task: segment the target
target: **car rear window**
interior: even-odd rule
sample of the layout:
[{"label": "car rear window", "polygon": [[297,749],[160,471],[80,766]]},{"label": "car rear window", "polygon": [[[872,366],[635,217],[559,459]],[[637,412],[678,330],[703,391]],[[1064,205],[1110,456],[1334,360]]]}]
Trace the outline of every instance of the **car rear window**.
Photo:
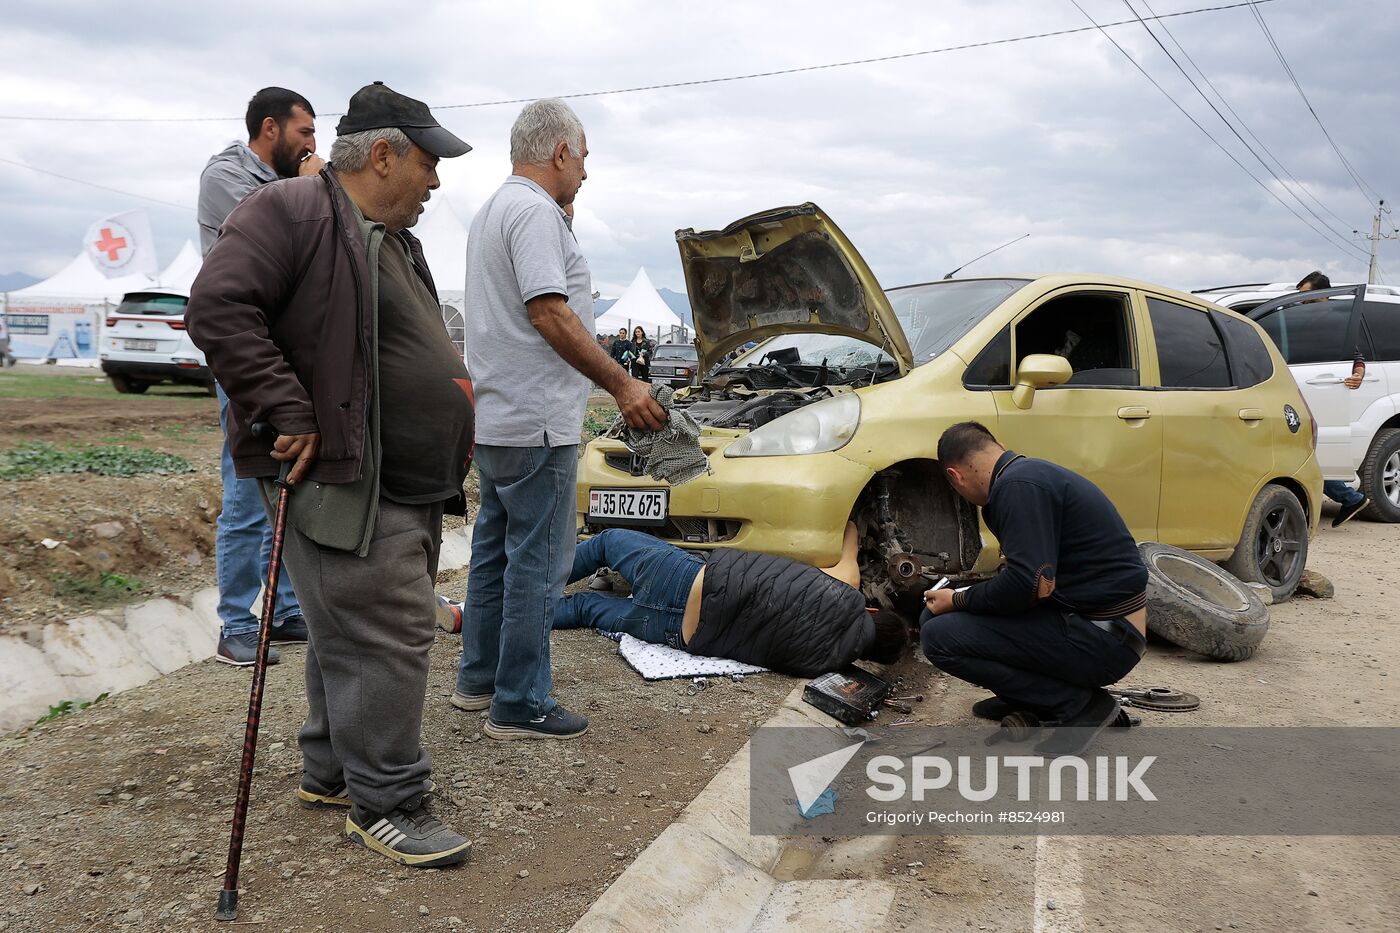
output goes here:
[{"label": "car rear window", "polygon": [[168,295],[143,295],[139,296],[131,296],[121,302],[115,312],[120,315],[152,315],[179,316],[184,314],[188,301],[187,297]]},{"label": "car rear window", "polygon": [[1225,340],[1234,386],[1244,388],[1260,384],[1272,377],[1274,368],[1273,359],[1257,330],[1247,322],[1227,314],[1211,311],[1211,316]]}]

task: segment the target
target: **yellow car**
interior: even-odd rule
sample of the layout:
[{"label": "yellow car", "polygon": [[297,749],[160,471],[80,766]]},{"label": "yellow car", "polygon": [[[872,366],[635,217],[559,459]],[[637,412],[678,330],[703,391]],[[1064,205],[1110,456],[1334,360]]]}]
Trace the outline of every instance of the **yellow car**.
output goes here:
[{"label": "yellow car", "polygon": [[945,575],[961,580],[993,573],[1002,559],[997,544],[971,507],[953,493],[935,459],[938,436],[954,422],[980,420],[1010,449],[1065,465],[1090,479],[1113,500],[1136,539],[1169,543],[1221,562],[1243,580],[1265,583],[1281,599],[1291,594],[1306,564],[1309,537],[1319,522],[1322,477],[1314,455],[1317,427],[1283,359],[1257,324],[1175,290],[1112,276],[1052,274],[946,280],[883,291],[858,252],[821,209],[811,203],[754,214],[718,232],[677,232],[704,379],[677,402],[699,421],[711,472],[674,487],[646,476],[643,463],[615,438],[589,443],[579,469],[576,510],[583,534],[618,526],[645,530],[680,546],[698,550],[726,546],[777,554],[825,567],[837,561],[847,520],[859,528],[863,587],[873,602],[911,612],[929,581]]}]

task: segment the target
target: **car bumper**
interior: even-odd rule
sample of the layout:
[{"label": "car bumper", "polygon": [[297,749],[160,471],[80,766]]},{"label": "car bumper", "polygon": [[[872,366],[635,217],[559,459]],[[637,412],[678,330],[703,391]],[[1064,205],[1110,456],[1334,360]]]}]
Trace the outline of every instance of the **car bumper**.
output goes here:
[{"label": "car bumper", "polygon": [[589,444],[579,465],[576,505],[578,526],[586,534],[617,525],[588,524],[589,488],[638,489],[669,487],[668,523],[660,528],[631,526],[688,549],[704,550],[716,547],[732,547],[784,556],[820,566],[834,565],[839,559],[844,528],[857,497],[873,475],[871,469],[834,453],[726,459],[722,452],[738,435],[727,433],[701,435],[701,446],[709,456],[711,473],[675,487],[646,477],[633,477],[623,465],[629,455],[623,443],[605,438]]},{"label": "car bumper", "polygon": [[1307,491],[1307,507],[1310,535],[1316,535],[1320,522],[1322,501],[1324,497],[1322,491],[1323,475],[1315,455],[1311,455],[1292,477]]},{"label": "car bumper", "polygon": [[214,378],[208,365],[183,366],[172,363],[103,359],[100,366],[104,373],[110,375],[121,375],[149,381],[162,381],[169,380],[207,385],[214,383]]}]

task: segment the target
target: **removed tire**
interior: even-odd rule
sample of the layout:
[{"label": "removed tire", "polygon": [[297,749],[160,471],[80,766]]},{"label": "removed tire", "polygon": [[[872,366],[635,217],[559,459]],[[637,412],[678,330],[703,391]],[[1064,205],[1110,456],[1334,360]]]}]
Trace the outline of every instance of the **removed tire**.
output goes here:
[{"label": "removed tire", "polygon": [[1176,645],[1222,661],[1240,661],[1252,656],[1269,628],[1269,611],[1257,594],[1238,579],[1215,564],[1184,550],[1155,542],[1139,544],[1139,550],[1148,571],[1148,628],[1154,634]]},{"label": "removed tire", "polygon": [[1272,483],[1264,486],[1248,512],[1240,539],[1231,558],[1223,564],[1225,569],[1242,581],[1262,584],[1270,588],[1275,604],[1291,597],[1305,568],[1308,551],[1308,518],[1303,506],[1294,493],[1285,487]]},{"label": "removed tire", "polygon": [[1370,499],[1370,504],[1361,516],[1370,520],[1388,522],[1400,522],[1400,429],[1389,429],[1378,432],[1373,441],[1359,471],[1360,477],[1360,491]]}]

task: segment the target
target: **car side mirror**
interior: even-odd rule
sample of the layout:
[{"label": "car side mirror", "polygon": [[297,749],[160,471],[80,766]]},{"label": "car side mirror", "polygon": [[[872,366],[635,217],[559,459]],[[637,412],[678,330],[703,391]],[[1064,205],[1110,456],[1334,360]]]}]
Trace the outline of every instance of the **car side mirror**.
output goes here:
[{"label": "car side mirror", "polygon": [[1063,356],[1047,354],[1031,354],[1022,360],[1017,369],[1016,384],[1012,392],[1012,399],[1017,408],[1024,410],[1031,408],[1036,390],[1065,384],[1070,380],[1073,371],[1069,361]]}]

